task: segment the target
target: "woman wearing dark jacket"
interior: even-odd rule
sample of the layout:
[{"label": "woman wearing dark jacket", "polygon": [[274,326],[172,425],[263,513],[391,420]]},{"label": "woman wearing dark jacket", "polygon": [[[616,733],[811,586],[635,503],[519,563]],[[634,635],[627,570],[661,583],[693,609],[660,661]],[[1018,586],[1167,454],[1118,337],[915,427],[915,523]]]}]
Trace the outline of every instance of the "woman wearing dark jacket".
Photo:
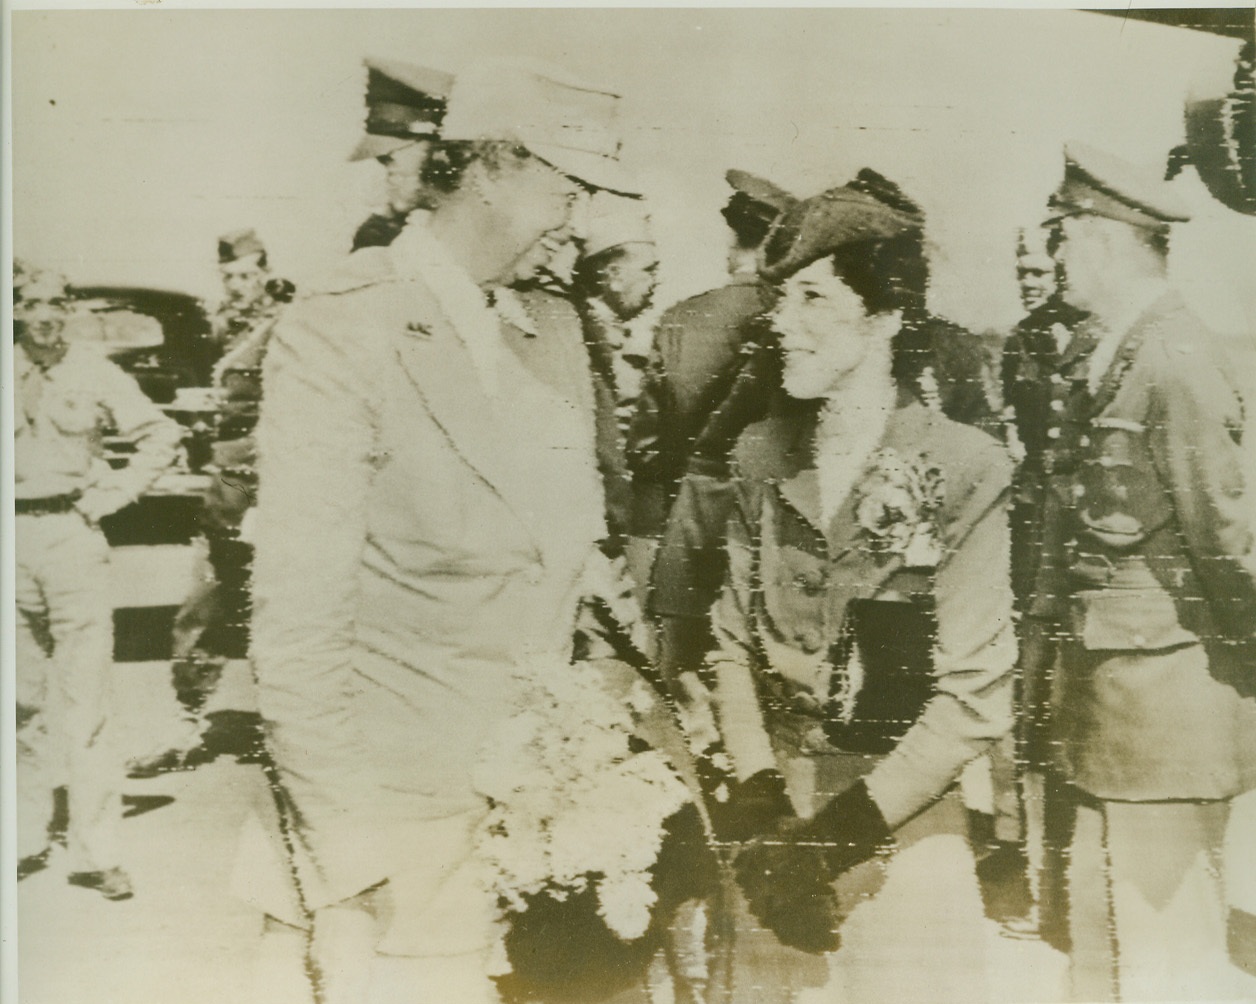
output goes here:
[{"label": "woman wearing dark jacket", "polygon": [[[760,252],[759,279],[755,285],[757,313],[740,321],[745,338],[737,365],[711,386],[718,400],[699,429],[684,430],[684,422],[673,422],[672,436],[689,437],[688,453],[664,527],[652,581],[651,612],[662,619],[661,657],[664,674],[670,679],[699,665],[712,643],[707,616],[725,574],[724,530],[731,504],[730,462],[736,440],[748,425],[763,418],[780,386],[780,347],[770,317],[791,263],[782,253],[810,210],[832,196],[832,192],[787,207]],[[926,311],[923,300],[928,268],[922,253],[909,262],[912,274],[904,278],[901,324],[895,338],[894,377],[928,404],[955,421],[992,431],[999,427],[986,393],[984,353],[977,338],[961,327]],[[849,185],[837,190],[865,199],[918,225],[923,218],[918,206],[892,183],[874,171],[863,169]],[[655,463],[678,453],[659,450]],[[644,429],[644,407],[637,426]],[[637,473],[650,480],[644,468]]]},{"label": "woman wearing dark jacket", "polygon": [[883,178],[864,171],[877,185],[851,184],[806,201],[768,242],[768,270],[783,291],[772,321],[782,340],[784,404],[742,435],[735,454],[737,503],[729,527],[729,575],[713,615],[718,647],[708,662],[720,734],[733,771],[722,819],[733,839],[769,834],[740,851],[736,869],[750,908],[778,938],[776,974],[795,991],[808,968],[795,950],[828,956],[827,990],[814,1000],[982,1000],[982,910],[956,782],[963,768],[1010,728],[1014,643],[1005,506],[1012,465],[995,439],[944,415],[925,375],[933,357],[920,353],[920,329],[905,320],[921,316],[926,274],[920,216]]}]

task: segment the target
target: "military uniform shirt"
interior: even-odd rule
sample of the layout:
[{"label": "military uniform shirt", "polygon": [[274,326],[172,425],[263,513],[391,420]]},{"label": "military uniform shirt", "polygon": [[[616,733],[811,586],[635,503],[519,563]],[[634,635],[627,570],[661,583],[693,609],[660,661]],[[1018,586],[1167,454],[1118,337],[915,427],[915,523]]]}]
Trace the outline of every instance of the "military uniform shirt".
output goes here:
[{"label": "military uniform shirt", "polygon": [[[132,501],[172,462],[182,431],[151,402],[130,376],[96,350],[72,344],[62,359],[46,370],[31,361],[22,348],[15,351],[15,494],[18,499],[36,499],[81,492],[84,496],[83,509],[100,514],[116,511]],[[125,468],[113,471],[104,459],[102,437],[107,428],[136,445]]]}]

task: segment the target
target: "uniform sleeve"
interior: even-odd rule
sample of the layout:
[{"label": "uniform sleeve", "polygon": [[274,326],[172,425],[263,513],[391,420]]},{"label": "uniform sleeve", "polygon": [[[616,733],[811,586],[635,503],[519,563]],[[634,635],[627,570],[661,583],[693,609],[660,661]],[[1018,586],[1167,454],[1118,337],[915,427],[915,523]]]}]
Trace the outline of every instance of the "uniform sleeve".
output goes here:
[{"label": "uniform sleeve", "polygon": [[366,505],[374,431],[370,350],[352,324],[348,309],[337,297],[323,297],[295,306],[276,326],[264,366],[265,395],[257,428],[259,492],[255,534],[253,648],[262,714],[271,724],[278,751],[287,764],[331,754],[332,739],[350,733],[347,711],[359,565],[366,535]]},{"label": "uniform sleeve", "polygon": [[728,571],[723,589],[712,610],[712,625],[716,646],[707,661],[712,675],[720,735],[737,777],[743,780],[759,771],[777,766],[761,709],[752,669],[755,648],[752,606],[755,587],[755,553],[758,543],[753,528],[757,511],[753,494],[742,488],[736,492],[734,505],[727,526]]},{"label": "uniform sleeve", "polygon": [[627,449],[629,469],[638,480],[663,481],[677,463],[668,454],[663,423],[668,411],[667,373],[658,339],[662,334],[656,334],[637,401],[637,408],[628,424]]},{"label": "uniform sleeve", "polygon": [[182,435],[181,427],[166,415],[146,396],[132,377],[108,360],[101,359],[97,380],[101,404],[107,413],[118,435],[134,444],[134,452],[128,458],[127,467],[115,470],[103,470],[84,492],[78,504],[80,509],[91,518],[97,520],[135,501],[174,461]]},{"label": "uniform sleeve", "polygon": [[896,828],[939,796],[956,780],[965,765],[1011,729],[1014,668],[1016,649],[1013,630],[1006,487],[1006,461],[997,464],[956,522],[971,528],[938,571],[934,590],[939,638],[935,650],[935,692],[917,721],[867,778],[868,790],[891,828]]},{"label": "uniform sleeve", "polygon": [[1242,403],[1213,360],[1193,351],[1173,358],[1171,346],[1153,386],[1153,404],[1149,432],[1152,457],[1162,479],[1168,486],[1186,546],[1224,640],[1251,645],[1256,635],[1256,554],[1253,550],[1253,500],[1244,483],[1244,459],[1240,445],[1242,432]]}]

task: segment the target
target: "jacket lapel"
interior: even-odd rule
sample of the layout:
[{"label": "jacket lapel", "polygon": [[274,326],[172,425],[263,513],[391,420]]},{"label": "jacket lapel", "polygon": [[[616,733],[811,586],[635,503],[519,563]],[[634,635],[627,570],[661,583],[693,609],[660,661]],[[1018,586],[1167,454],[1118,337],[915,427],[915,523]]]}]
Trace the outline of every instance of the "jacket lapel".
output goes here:
[{"label": "jacket lapel", "polygon": [[[508,407],[488,394],[479,377],[472,356],[453,324],[439,311],[435,301],[417,279],[410,282],[415,287],[407,299],[405,331],[400,340],[398,352],[400,364],[453,448],[487,485],[527,524],[523,511],[514,503],[525,495],[522,482],[527,476],[526,465],[519,462],[508,448],[508,438],[503,433],[503,423],[509,420]],[[503,369],[500,387],[508,387],[505,358],[511,351],[504,343],[501,347]]]},{"label": "jacket lapel", "polygon": [[[825,526],[821,509],[818,473],[812,455],[808,453],[808,463],[790,475],[776,481],[776,493],[786,504],[809,522],[827,541],[829,565],[825,618],[827,636],[833,641],[851,600],[873,597],[890,576],[902,568],[901,555],[880,553],[867,546],[857,518],[857,491],[852,489],[831,521]],[[901,398],[889,420],[878,449],[893,449],[908,453],[916,452],[929,438],[933,414],[917,401]],[[764,526],[764,534],[775,533],[775,528]],[[813,435],[815,425],[811,422],[806,435]]]},{"label": "jacket lapel", "polygon": [[1118,349],[1089,401],[1087,410],[1089,417],[1097,416],[1111,404],[1121,387],[1126,373],[1132,364],[1146,336],[1157,318],[1167,315],[1177,303],[1176,294],[1168,293],[1155,300],[1137,319],[1124,336]]},{"label": "jacket lapel", "polygon": [[[874,597],[889,578],[903,567],[902,555],[877,551],[870,546],[857,515],[858,491],[856,486],[848,495],[827,528],[831,562],[831,570],[827,600],[826,618],[832,632],[841,626],[850,601]],[[906,454],[917,453],[929,439],[935,414],[916,400],[901,397],[886,426],[878,450],[890,449]]]}]

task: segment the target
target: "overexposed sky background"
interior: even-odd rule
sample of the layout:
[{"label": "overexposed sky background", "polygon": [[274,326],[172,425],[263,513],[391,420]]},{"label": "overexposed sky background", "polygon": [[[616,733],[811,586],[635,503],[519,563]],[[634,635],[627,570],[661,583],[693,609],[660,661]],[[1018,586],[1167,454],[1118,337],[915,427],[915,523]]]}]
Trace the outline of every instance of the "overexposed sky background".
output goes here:
[{"label": "overexposed sky background", "polygon": [[[623,94],[624,159],[644,181],[663,258],[660,306],[722,281],[725,232],[717,211],[727,195],[722,178],[728,166],[760,172],[803,196],[849,179],[860,166],[873,166],[901,183],[926,209],[934,248],[934,309],[976,329],[1006,328],[1020,316],[1012,270],[1016,227],[1036,222],[1061,170],[1063,140],[1077,138],[1160,168],[1182,136],[1182,103],[1187,94],[1219,95],[1229,86],[1238,42],[1212,35],[1092,14],[1053,10],[548,10],[174,11],[148,8],[135,11],[15,11],[12,17],[14,254],[63,269],[77,283],[117,282],[216,293],[215,237],[230,229],[254,225],[269,244],[276,269],[298,281],[334,263],[379,195],[379,168],[345,161],[363,124],[364,55],[409,60],[453,71],[480,55],[521,54],[549,60]],[[1256,331],[1250,276],[1256,273],[1256,222],[1219,207],[1189,173],[1177,184],[1202,217],[1179,236],[1174,262],[1179,283],[1215,327],[1233,333]]]}]

